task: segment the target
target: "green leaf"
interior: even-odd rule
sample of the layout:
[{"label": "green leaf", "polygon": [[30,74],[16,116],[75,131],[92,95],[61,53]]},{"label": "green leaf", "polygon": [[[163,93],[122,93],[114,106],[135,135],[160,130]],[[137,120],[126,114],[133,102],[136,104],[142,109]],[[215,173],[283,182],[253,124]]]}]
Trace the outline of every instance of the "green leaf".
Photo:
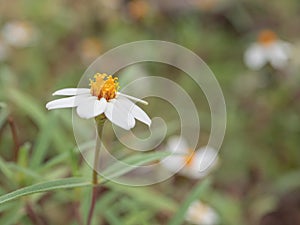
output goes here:
[{"label": "green leaf", "polygon": [[[116,202],[119,196],[119,193],[112,190],[101,196],[101,197],[98,201],[96,207],[97,211],[99,211],[99,213],[103,214],[103,213],[107,207],[107,206],[112,205],[114,205],[114,202]],[[88,206],[90,205],[89,203]]]},{"label": "green leaf", "polygon": [[3,157],[0,157],[0,170],[8,179],[12,179],[10,178],[13,177],[13,172],[11,171],[9,167],[10,163],[10,162],[5,161],[1,158]]},{"label": "green leaf", "polygon": [[104,177],[108,176],[110,178],[122,176],[122,175],[127,173],[137,168],[138,166],[155,161],[155,160],[159,160],[171,154],[172,153],[166,152],[153,152],[155,153],[150,153],[136,154],[119,161],[108,168],[102,173]]},{"label": "green leaf", "polygon": [[114,225],[123,225],[123,222],[120,220],[119,220],[117,216],[113,214],[112,210],[109,209],[104,212],[105,218],[109,223],[109,224]]},{"label": "green leaf", "polygon": [[66,163],[69,157],[70,153],[66,151],[66,152],[61,153],[50,159],[46,162],[44,163],[42,168],[39,169],[41,170],[39,171],[44,172],[56,166],[61,163],[65,162]]},{"label": "green leaf", "polygon": [[55,125],[56,119],[53,114],[52,114],[47,121],[42,127],[37,138],[37,141],[33,150],[32,156],[31,159],[31,165],[30,163],[31,168],[38,168],[40,164],[41,164],[45,157],[50,143],[50,141],[54,132],[53,133],[53,128]]},{"label": "green leaf", "polygon": [[18,91],[17,89],[14,89],[9,91],[8,95],[11,101],[12,101],[18,106],[21,111],[29,116],[35,122],[40,126],[43,124],[45,124],[47,120],[45,114],[35,100],[30,96],[23,92]]},{"label": "green leaf", "polygon": [[7,108],[6,104],[2,102],[0,102],[0,128],[4,125],[6,121],[9,114],[9,110]]},{"label": "green leaf", "polygon": [[277,192],[283,193],[290,190],[300,187],[300,178],[299,180],[300,174],[300,170],[296,170],[285,174],[285,175],[276,180],[272,186]]},{"label": "green leaf", "polygon": [[151,206],[156,209],[159,210],[168,210],[172,212],[175,212],[178,206],[177,202],[176,202],[172,199],[165,196],[159,192],[154,190],[150,187],[133,187],[121,185],[113,183],[108,183],[107,186],[108,186],[112,189],[117,191],[128,195],[140,202],[147,205]]},{"label": "green leaf", "polygon": [[20,166],[16,164],[11,163],[10,165],[9,163],[9,168],[14,172],[18,172],[23,175],[26,175],[28,180],[29,176],[31,178],[38,179],[42,179],[42,177],[37,173],[36,172],[36,171],[28,169],[28,168]]},{"label": "green leaf", "polygon": [[233,198],[227,194],[226,193],[218,192],[211,190],[208,194],[209,198],[208,198],[212,205],[217,211],[219,213],[222,224],[243,224],[241,216],[242,214],[241,210],[242,208],[242,203],[238,200]]},{"label": "green leaf", "polygon": [[20,222],[20,218],[22,217],[22,213],[16,213],[19,212],[21,210],[22,204],[16,204],[12,205],[12,207],[8,208],[10,209],[4,212],[3,213],[0,218],[0,224],[3,225],[9,225],[18,224],[16,223]]},{"label": "green leaf", "polygon": [[30,153],[29,154],[31,147],[31,143],[27,142],[25,143],[21,146],[20,147],[18,157],[17,163],[19,166],[26,167],[28,166],[28,161]]},{"label": "green leaf", "polygon": [[208,179],[200,183],[199,181],[199,183],[193,190],[183,203],[181,207],[180,207],[178,211],[169,223],[169,225],[181,225],[185,218],[186,212],[188,209],[191,203],[196,200],[207,190],[210,185],[211,181]]},{"label": "green leaf", "polygon": [[37,184],[36,184],[22,188],[7,194],[1,196],[0,199],[0,204],[22,197],[27,195],[54,190],[66,188],[71,188],[88,186],[92,185],[90,182],[83,178],[67,178],[63,179],[45,182]]}]

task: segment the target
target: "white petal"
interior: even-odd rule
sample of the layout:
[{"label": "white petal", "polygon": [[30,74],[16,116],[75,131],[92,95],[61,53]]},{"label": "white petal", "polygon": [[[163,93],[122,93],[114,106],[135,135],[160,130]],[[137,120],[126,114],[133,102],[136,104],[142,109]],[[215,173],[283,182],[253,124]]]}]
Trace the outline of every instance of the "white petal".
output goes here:
[{"label": "white petal", "polygon": [[151,124],[151,120],[148,116],[141,108],[137,106],[132,102],[126,98],[122,97],[118,97],[117,99],[116,97],[116,103],[118,106],[119,107],[123,108],[130,112],[136,119],[148,125],[149,127]]},{"label": "white petal", "polygon": [[104,113],[109,120],[116,125],[124,129],[129,130],[135,126],[135,122],[134,118],[129,111],[126,111],[126,110],[115,105],[116,101],[116,99],[115,99],[108,101],[107,107]]},{"label": "white petal", "polygon": [[184,156],[172,155],[165,157],[161,162],[160,161],[161,165],[169,171],[175,173],[179,172],[184,166],[185,164]]},{"label": "white petal", "polygon": [[96,97],[96,99],[90,99],[87,101],[80,104],[77,108],[77,114],[82,118],[89,119],[97,116],[101,114],[105,111],[107,105],[107,101],[103,98],[102,97],[99,101]]},{"label": "white petal", "polygon": [[162,165],[171,172],[175,172],[174,173],[178,172],[182,173],[185,165],[185,159],[186,155],[189,151],[188,150],[188,146],[185,140],[179,136],[174,136],[170,138],[169,139],[166,147],[168,152],[172,152],[173,154],[164,158],[161,162]]},{"label": "white petal", "polygon": [[151,120],[147,114],[139,107],[135,105],[134,106],[131,112],[134,117],[138,120],[144,123],[149,126],[151,125]]},{"label": "white petal", "polygon": [[81,102],[89,98],[86,96],[82,95],[84,96],[75,96],[59,99],[58,99],[51,101],[46,104],[46,108],[49,110],[61,108],[67,108],[74,107],[78,106]]},{"label": "white petal", "polygon": [[62,89],[57,91],[52,94],[53,95],[55,96],[56,95],[69,96],[85,94],[89,94],[90,93],[90,89],[86,88],[64,88],[66,89]]},{"label": "white petal", "polygon": [[290,54],[290,50],[285,43],[277,42],[276,42],[268,48],[268,57],[271,64],[274,68],[278,69],[283,68],[287,64]]},{"label": "white petal", "polygon": [[266,64],[267,60],[266,52],[265,48],[258,44],[252,44],[246,51],[244,55],[244,60],[245,64],[251,69],[256,70],[262,69],[261,68]]},{"label": "white petal", "polygon": [[219,224],[219,217],[215,210],[209,206],[204,204],[203,203],[199,201],[194,201],[189,207],[186,213],[186,220],[191,223],[193,224],[212,225]]},{"label": "white petal", "polygon": [[141,99],[139,99],[135,97],[121,93],[122,92],[117,92],[117,95],[120,96],[125,97],[134,101],[139,102],[143,104],[148,105],[148,102],[145,101]]},{"label": "white petal", "polygon": [[201,149],[197,150],[193,159],[192,163],[189,167],[185,167],[189,170],[188,172],[190,177],[197,178],[201,178],[207,175],[216,165],[218,161],[217,155],[217,151],[216,150],[212,148],[207,146],[208,147],[199,148]]},{"label": "white petal", "polygon": [[189,153],[189,149],[188,145],[185,140],[185,139],[179,136],[174,136],[170,138],[169,139],[167,145],[168,151],[178,154],[182,154],[185,155]]}]

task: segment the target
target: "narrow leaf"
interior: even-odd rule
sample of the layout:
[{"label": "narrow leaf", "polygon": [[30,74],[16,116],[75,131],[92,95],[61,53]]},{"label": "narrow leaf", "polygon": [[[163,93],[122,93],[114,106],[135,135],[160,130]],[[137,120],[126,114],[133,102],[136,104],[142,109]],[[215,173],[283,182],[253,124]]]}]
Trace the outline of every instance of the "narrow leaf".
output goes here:
[{"label": "narrow leaf", "polygon": [[155,160],[159,160],[171,154],[172,153],[166,152],[153,152],[155,153],[150,153],[136,154],[128,157],[119,162],[119,161],[108,168],[102,173],[104,177],[111,177],[109,178],[117,177],[121,176],[137,168],[138,166],[155,161]]},{"label": "narrow leaf", "polygon": [[196,200],[206,191],[209,186],[211,182],[208,178],[207,180],[204,181],[199,183],[192,191],[190,194],[183,203],[181,207],[180,207],[178,211],[169,223],[169,225],[181,225],[185,218],[186,213],[191,203]]},{"label": "narrow leaf", "polygon": [[55,118],[52,114],[52,116],[49,116],[49,118],[46,123],[42,126],[40,133],[39,131],[39,136],[37,137],[37,141],[33,150],[33,153],[31,159],[31,165],[30,163],[31,168],[38,168],[40,164],[41,164],[45,157],[50,143],[51,138],[54,132],[53,133],[53,128],[55,124]]},{"label": "narrow leaf", "polygon": [[7,108],[6,104],[2,102],[0,102],[0,128],[4,125],[6,121],[9,114],[9,110]]},{"label": "narrow leaf", "polygon": [[22,188],[7,194],[1,196],[0,199],[0,204],[2,204],[8,201],[16,199],[27,195],[54,190],[66,188],[73,188],[78,187],[89,186],[92,184],[83,178],[66,178],[64,179],[49,181],[45,182],[36,184]]},{"label": "narrow leaf", "polygon": [[145,187],[139,187],[139,188],[121,185],[116,185],[116,184],[112,182],[107,184],[110,188],[119,192],[124,193],[131,196],[131,197],[144,204],[151,206],[156,209],[159,210],[167,210],[171,212],[175,212],[178,206],[177,202],[176,202],[172,199],[167,197],[161,193],[152,189],[153,188]]},{"label": "narrow leaf", "polygon": [[23,110],[21,111],[26,114],[31,118],[32,118],[34,122],[36,122],[39,126],[43,124],[47,121],[45,114],[42,110],[41,108],[32,97],[23,92],[21,92],[16,89],[14,89],[8,93],[8,96],[12,102],[13,101],[19,108],[19,110]]}]

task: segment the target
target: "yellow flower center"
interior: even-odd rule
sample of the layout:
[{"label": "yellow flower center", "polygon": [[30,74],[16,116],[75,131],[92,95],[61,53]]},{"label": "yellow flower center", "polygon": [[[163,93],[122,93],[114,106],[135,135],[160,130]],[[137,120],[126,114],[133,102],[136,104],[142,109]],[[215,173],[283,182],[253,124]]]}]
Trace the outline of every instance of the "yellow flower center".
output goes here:
[{"label": "yellow flower center", "polygon": [[93,96],[97,96],[99,98],[97,99],[105,98],[107,101],[116,97],[116,94],[119,87],[119,85],[117,81],[119,79],[116,77],[114,78],[110,75],[108,75],[104,73],[102,74],[98,73],[94,75],[94,80],[90,79],[90,91]]},{"label": "yellow flower center", "polygon": [[277,40],[277,36],[273,31],[269,30],[264,30],[260,32],[258,36],[258,42],[264,45],[268,45],[273,43]]},{"label": "yellow flower center", "polygon": [[184,161],[185,161],[185,165],[188,167],[190,167],[191,166],[194,159],[195,153],[196,152],[190,149],[189,150],[189,154],[186,155]]}]

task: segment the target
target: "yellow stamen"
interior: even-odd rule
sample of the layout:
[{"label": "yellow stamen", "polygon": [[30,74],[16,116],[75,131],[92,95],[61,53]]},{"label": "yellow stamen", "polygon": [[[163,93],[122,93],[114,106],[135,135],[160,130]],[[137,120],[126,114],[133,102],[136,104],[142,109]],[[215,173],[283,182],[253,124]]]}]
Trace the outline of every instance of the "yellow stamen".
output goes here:
[{"label": "yellow stamen", "polygon": [[185,164],[188,168],[189,167],[191,166],[194,159],[195,153],[195,151],[189,149],[189,154],[185,156],[185,160],[184,158],[185,162]]},{"label": "yellow stamen", "polygon": [[258,42],[264,45],[268,45],[273,43],[277,40],[277,36],[273,31],[269,30],[264,30],[260,32],[258,36]]},{"label": "yellow stamen", "polygon": [[116,97],[117,89],[119,88],[118,81],[117,83],[118,78],[116,77],[114,78],[110,75],[108,75],[104,73],[102,74],[98,73],[94,75],[94,80],[90,79],[91,94],[98,97],[98,99],[105,98],[107,101]]}]

